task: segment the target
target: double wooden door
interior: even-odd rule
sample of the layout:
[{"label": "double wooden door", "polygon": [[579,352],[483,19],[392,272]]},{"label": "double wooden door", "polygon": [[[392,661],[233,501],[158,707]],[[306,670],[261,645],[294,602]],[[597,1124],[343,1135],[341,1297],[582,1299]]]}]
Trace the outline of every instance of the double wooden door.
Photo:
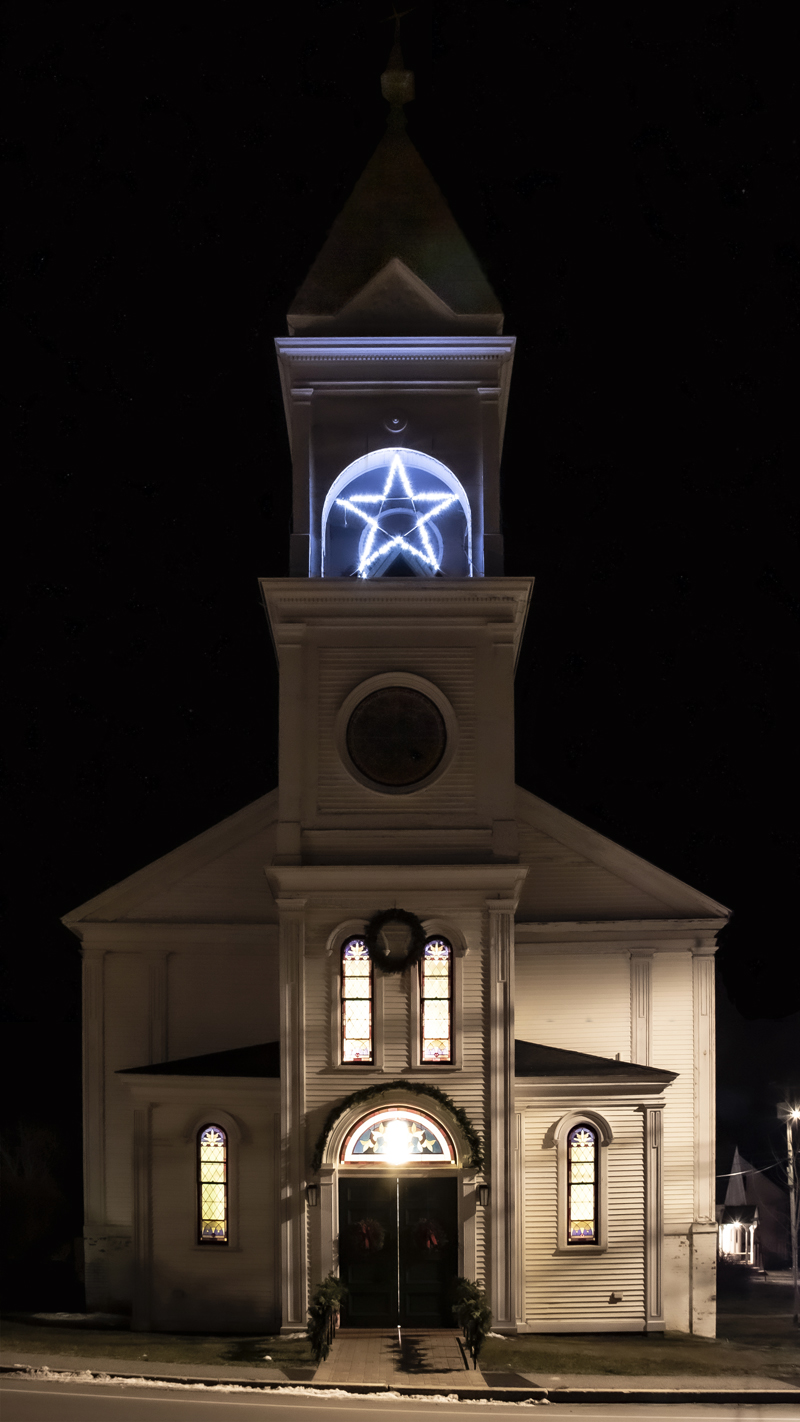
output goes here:
[{"label": "double wooden door", "polygon": [[342,1314],[342,1325],[354,1327],[453,1327],[451,1290],[458,1268],[457,1180],[453,1177],[416,1177],[410,1175],[345,1177],[339,1181],[339,1245],[340,1273],[348,1291]]}]

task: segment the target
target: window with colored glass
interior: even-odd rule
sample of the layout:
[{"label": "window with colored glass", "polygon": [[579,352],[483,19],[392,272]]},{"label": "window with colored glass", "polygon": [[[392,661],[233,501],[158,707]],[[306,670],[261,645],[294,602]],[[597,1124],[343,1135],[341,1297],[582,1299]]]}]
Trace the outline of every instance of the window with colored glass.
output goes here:
[{"label": "window with colored glass", "polygon": [[373,1063],[373,1034],[372,1005],[373,983],[372,964],[363,938],[352,938],[343,945],[341,968],[341,1007],[342,1063],[369,1064]]},{"label": "window with colored glass", "polygon": [[226,1133],[219,1126],[210,1125],[200,1130],[198,1142],[199,1241],[204,1244],[228,1244],[227,1161],[227,1146]]},{"label": "window with colored glass", "polygon": [[568,1140],[568,1244],[597,1243],[597,1134],[586,1125],[579,1125],[569,1132]]},{"label": "window with colored glass", "polygon": [[427,940],[420,966],[420,979],[421,1059],[423,1063],[449,1063],[452,1059],[452,970],[453,952],[451,944],[445,939],[436,937]]}]

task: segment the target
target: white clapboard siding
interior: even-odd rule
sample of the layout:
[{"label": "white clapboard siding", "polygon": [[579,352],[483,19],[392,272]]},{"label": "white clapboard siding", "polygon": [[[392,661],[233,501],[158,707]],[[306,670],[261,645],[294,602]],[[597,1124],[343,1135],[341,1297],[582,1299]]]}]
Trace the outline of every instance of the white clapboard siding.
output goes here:
[{"label": "white clapboard siding", "polygon": [[163,1103],[153,1114],[152,1186],[154,1203],[152,1233],[155,1327],[182,1330],[217,1328],[252,1332],[254,1327],[268,1328],[278,1323],[280,1310],[276,1248],[277,1174],[274,1157],[274,1115],[279,1103],[278,1082],[267,1084],[261,1100],[249,1093],[236,1100],[236,1087],[217,1088],[208,1102],[208,1117],[213,1120],[215,1108],[232,1110],[244,1127],[235,1155],[235,1185],[232,1189],[231,1205],[236,1217],[237,1245],[231,1249],[196,1246],[196,1155],[193,1131],[199,1108],[194,1095],[187,1104]]},{"label": "white clapboard siding", "polygon": [[[371,1068],[335,1070],[333,1062],[331,1021],[335,1020],[339,987],[339,961],[335,952],[328,956],[325,949],[328,934],[336,924],[310,925],[306,937],[305,1002],[307,1149],[309,1155],[329,1110],[349,1094],[367,1085],[380,1085],[409,1073],[410,990],[416,979],[409,974],[386,976],[382,980],[385,1070],[379,1073]],[[410,1079],[438,1086],[467,1112],[479,1133],[485,1134],[486,1108],[486,1088],[485,959],[479,936],[479,915],[465,913],[459,926],[474,946],[461,961],[464,1039],[463,1070],[455,1072],[416,1071]],[[476,1221],[476,1245],[479,1269],[484,1270],[483,1211]]]},{"label": "white clapboard siding", "polygon": [[[608,1149],[608,1250],[593,1257],[557,1255],[557,1148],[545,1145],[546,1134],[564,1113],[564,1103],[537,1106],[524,1112],[524,1296],[527,1322],[533,1326],[567,1324],[576,1319],[595,1327],[600,1324],[607,1328],[644,1321],[644,1278],[643,1265],[644,1201],[642,1116],[633,1103],[593,1101],[592,1105],[607,1118],[615,1137]],[[611,1293],[622,1294],[622,1303],[610,1303]]]},{"label": "white clapboard siding", "polygon": [[540,954],[519,944],[516,951],[515,1030],[517,1039],[609,1057],[619,1054],[622,1061],[630,1058],[630,971],[628,954]]},{"label": "white clapboard siding", "polygon": [[353,649],[321,649],[319,665],[319,765],[318,808],[323,814],[374,810],[374,794],[354,781],[340,760],[335,743],[335,720],[342,702],[355,687],[372,676],[385,671],[389,655],[393,671],[402,671],[428,679],[448,697],[459,723],[459,747],[445,777],[411,797],[394,796],[391,815],[408,814],[416,818],[423,814],[471,811],[474,805],[474,652],[463,648],[428,649],[415,647]]},{"label": "white clapboard siding", "polygon": [[652,963],[652,1011],[651,1056],[653,1065],[680,1073],[667,1091],[664,1118],[664,1141],[663,1154],[665,1223],[689,1222],[694,1216],[694,1135],[693,1080],[694,1073],[692,959],[689,953],[676,954],[656,954]]},{"label": "white clapboard siding", "polygon": [[105,1131],[106,1153],[106,1220],[114,1224],[130,1224],[132,1220],[132,1107],[125,1081],[115,1073],[123,1069],[148,1064],[150,1045],[148,955],[130,952],[111,952],[106,954],[104,968],[105,1020]]},{"label": "white clapboard siding", "polygon": [[[262,948],[242,948],[221,946],[213,949],[183,948],[170,952],[168,963],[168,1054],[171,1060],[279,1040],[279,1010],[277,940]],[[127,1065],[144,1065],[147,1057]]]},{"label": "white clapboard siding", "polygon": [[522,889],[517,916],[519,922],[591,919],[603,918],[626,919],[663,917],[665,910],[662,902],[540,830],[519,821],[520,861],[532,866]]}]

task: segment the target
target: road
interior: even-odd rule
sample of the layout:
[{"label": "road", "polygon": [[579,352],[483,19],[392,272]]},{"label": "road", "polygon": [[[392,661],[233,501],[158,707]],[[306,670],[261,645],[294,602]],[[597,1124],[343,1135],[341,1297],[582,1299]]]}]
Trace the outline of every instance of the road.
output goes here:
[{"label": "road", "polygon": [[[7,1377],[0,1380],[0,1416],[3,1422],[252,1422],[326,1422],[344,1422],[351,1417],[360,1422],[437,1422],[458,1414],[463,1422],[470,1411],[476,1420],[487,1418],[487,1403],[457,1403],[383,1399],[261,1394],[228,1394],[212,1391],[194,1392],[174,1388],[146,1389],[115,1384],[62,1383],[48,1380]],[[719,1419],[766,1419],[770,1422],[800,1422],[800,1405],[776,1404],[625,1404],[533,1404],[555,1418],[606,1419],[619,1418],[626,1422],[713,1422]],[[522,1409],[529,1415],[533,1405],[494,1403],[488,1408],[489,1416],[519,1416]]]}]

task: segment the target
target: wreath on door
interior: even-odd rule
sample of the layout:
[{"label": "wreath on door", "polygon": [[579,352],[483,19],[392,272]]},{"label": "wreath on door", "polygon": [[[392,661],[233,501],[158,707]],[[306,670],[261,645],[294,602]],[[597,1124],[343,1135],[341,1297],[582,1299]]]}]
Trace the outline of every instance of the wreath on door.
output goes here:
[{"label": "wreath on door", "polygon": [[373,1218],[366,1218],[349,1224],[346,1231],[346,1239],[351,1253],[365,1255],[377,1253],[383,1248],[385,1240],[385,1231],[379,1222]]},{"label": "wreath on door", "polygon": [[[366,925],[364,937],[365,944],[371,960],[383,973],[392,974],[401,973],[423,958],[426,940],[426,934],[422,923],[417,916],[412,913],[401,909],[393,908],[375,914]],[[390,954],[385,945],[379,941],[381,932],[386,925],[393,922],[404,925],[408,930],[408,946],[405,954]]]},{"label": "wreath on door", "polygon": [[412,1239],[414,1247],[423,1255],[434,1256],[439,1254],[447,1245],[449,1241],[447,1233],[439,1221],[431,1217],[424,1217],[417,1222],[413,1228]]}]

